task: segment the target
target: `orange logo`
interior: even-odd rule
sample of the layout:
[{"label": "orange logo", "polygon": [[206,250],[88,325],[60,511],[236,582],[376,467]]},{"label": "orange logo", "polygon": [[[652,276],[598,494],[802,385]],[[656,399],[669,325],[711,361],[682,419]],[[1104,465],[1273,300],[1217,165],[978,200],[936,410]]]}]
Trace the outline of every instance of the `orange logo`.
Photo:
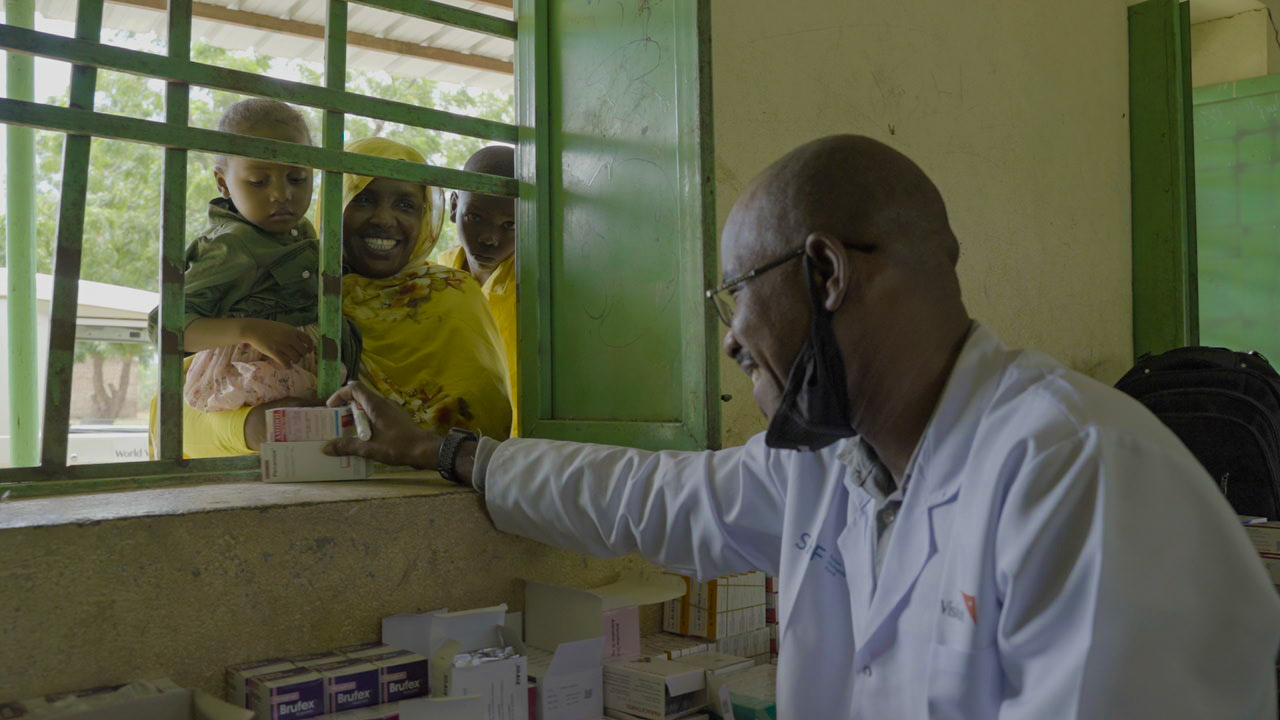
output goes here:
[{"label": "orange logo", "polygon": [[969,614],[975,623],[977,623],[977,610],[976,597],[962,592],[961,593],[964,603]]}]

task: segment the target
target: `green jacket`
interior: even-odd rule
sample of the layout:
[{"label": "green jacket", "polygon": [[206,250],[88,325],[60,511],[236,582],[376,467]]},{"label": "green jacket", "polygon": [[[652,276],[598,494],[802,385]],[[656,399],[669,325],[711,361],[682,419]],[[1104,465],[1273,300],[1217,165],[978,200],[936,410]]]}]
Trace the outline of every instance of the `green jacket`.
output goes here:
[{"label": "green jacket", "polygon": [[[185,262],[185,299],[183,328],[200,318],[256,318],[272,320],[295,326],[314,324],[318,321],[318,243],[313,225],[305,217],[287,233],[269,233],[254,225],[239,214],[229,199],[217,198],[209,202],[209,224],[187,248]],[[340,355],[352,378],[359,355],[360,341],[358,330],[345,317]],[[158,308],[150,314],[149,325],[154,339],[158,322]]]}]

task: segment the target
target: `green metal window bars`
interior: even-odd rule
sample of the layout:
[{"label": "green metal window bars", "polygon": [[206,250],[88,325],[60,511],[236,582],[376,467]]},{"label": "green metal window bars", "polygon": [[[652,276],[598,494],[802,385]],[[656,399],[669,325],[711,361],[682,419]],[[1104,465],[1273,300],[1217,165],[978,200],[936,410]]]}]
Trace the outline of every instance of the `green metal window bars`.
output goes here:
[{"label": "green metal window bars", "polygon": [[[319,316],[322,341],[319,383],[322,396],[339,385],[338,343],[341,319],[341,174],[348,173],[392,178],[456,189],[517,197],[518,182],[511,179],[343,152],[345,113],[512,144],[518,142],[518,126],[349,93],[345,90],[348,0],[328,0],[325,43],[325,85],[320,87],[191,62],[192,0],[168,0],[168,56],[116,48],[99,43],[104,0],[79,0],[73,39],[10,24],[0,25],[0,48],[12,53],[41,56],[73,63],[68,108],[0,98],[0,123],[66,133],[56,251],[40,466],[0,469],[0,496],[17,497],[185,483],[252,479],[258,472],[258,458],[183,459],[182,454],[182,374],[183,260],[186,241],[185,207],[188,150],[243,156],[323,170]],[[159,460],[72,466],[66,465],[76,318],[90,150],[93,136],[165,146],[161,242]],[[278,99],[323,109],[322,147],[232,135],[188,126],[190,85]],[[95,113],[93,104],[98,68],[167,80],[165,123]],[[516,22],[426,0],[349,0],[365,5],[513,40],[518,36]]]}]

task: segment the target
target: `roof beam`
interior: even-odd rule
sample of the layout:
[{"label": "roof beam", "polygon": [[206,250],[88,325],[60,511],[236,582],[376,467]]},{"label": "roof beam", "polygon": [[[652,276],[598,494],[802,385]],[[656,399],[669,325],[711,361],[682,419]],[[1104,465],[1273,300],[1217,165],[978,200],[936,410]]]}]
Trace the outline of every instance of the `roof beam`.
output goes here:
[{"label": "roof beam", "polygon": [[[348,35],[348,46],[510,75],[514,74],[513,64],[496,58],[421,45],[405,41],[380,37],[351,31]],[[317,40],[324,40],[324,26],[246,11],[233,9],[205,2],[193,2],[193,16],[222,23]],[[112,3],[164,12],[167,8],[167,0],[107,0]],[[484,0],[486,4],[501,6],[502,0]]]}]

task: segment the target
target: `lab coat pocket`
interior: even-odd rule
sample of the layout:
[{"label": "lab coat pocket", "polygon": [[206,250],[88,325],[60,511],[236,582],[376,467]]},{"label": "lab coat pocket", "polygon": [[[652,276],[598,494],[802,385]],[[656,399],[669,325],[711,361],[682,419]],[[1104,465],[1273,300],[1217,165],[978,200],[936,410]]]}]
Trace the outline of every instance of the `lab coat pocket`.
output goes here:
[{"label": "lab coat pocket", "polygon": [[962,720],[972,718],[995,718],[998,711],[1000,666],[997,650],[994,645],[979,649],[961,649],[935,643],[929,650],[928,717],[932,720]]}]

